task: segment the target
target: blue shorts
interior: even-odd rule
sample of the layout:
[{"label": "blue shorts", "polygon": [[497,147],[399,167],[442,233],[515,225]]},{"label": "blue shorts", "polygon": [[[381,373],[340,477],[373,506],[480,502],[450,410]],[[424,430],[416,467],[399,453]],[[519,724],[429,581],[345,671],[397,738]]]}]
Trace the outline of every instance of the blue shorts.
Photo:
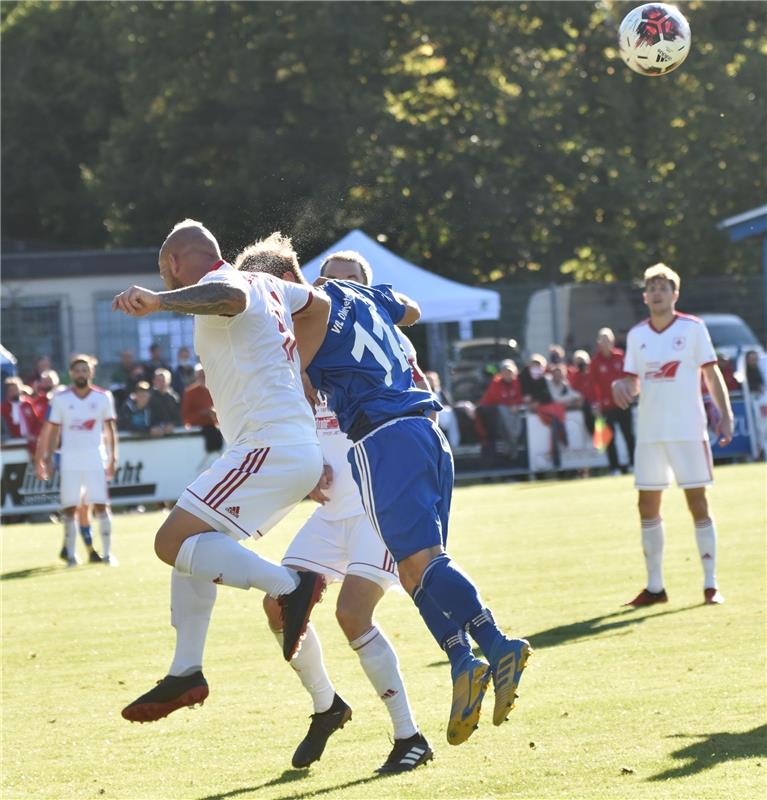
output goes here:
[{"label": "blue shorts", "polygon": [[360,491],[364,508],[374,527],[397,563],[423,549],[446,544],[454,473],[452,454],[444,436],[438,427],[425,417],[403,417],[384,424],[351,446],[348,455],[354,479]]}]

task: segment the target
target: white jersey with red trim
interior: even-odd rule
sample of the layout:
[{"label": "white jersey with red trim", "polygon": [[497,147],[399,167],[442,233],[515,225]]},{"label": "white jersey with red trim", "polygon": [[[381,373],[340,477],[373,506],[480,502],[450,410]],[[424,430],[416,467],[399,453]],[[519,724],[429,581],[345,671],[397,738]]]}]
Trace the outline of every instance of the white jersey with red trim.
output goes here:
[{"label": "white jersey with red trim", "polygon": [[279,280],[263,273],[239,272],[222,260],[200,280],[200,284],[217,282],[239,287],[247,293],[247,308],[236,316],[199,315],[195,317],[195,348],[205,372],[206,383],[213,400],[223,437],[229,447],[244,444],[263,444],[267,446],[316,443],[315,425],[311,409],[304,396],[298,355],[291,316],[309,305],[313,296],[307,287]]},{"label": "white jersey with red trim", "polygon": [[655,329],[649,319],[629,331],[624,366],[625,373],[640,377],[640,389],[638,423],[636,436],[637,442],[645,443],[667,441],[698,441],[706,439],[706,419],[701,392],[701,367],[718,362],[707,328],[703,321],[695,317],[677,312],[669,325],[662,330]]},{"label": "white jersey with red trim", "polygon": [[72,469],[90,470],[103,469],[106,463],[107,455],[103,439],[104,422],[116,419],[113,397],[111,393],[99,387],[91,386],[90,391],[84,396],[79,396],[72,387],[51,396],[47,420],[61,426],[61,470]]}]

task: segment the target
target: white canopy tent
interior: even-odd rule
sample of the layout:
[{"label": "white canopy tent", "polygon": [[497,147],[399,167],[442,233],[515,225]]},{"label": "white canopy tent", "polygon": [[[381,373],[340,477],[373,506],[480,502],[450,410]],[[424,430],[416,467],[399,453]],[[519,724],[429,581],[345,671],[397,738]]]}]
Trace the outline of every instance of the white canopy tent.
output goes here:
[{"label": "white canopy tent", "polygon": [[466,324],[474,320],[497,320],[500,314],[500,294],[493,290],[470,287],[436,275],[412,264],[383,247],[360,230],[353,230],[318,256],[304,265],[303,270],[310,283],[319,276],[320,266],[325,257],[330,253],[343,250],[353,250],[362,254],[372,267],[374,284],[390,284],[397,290],[417,301],[422,309],[421,323],[457,322]]}]

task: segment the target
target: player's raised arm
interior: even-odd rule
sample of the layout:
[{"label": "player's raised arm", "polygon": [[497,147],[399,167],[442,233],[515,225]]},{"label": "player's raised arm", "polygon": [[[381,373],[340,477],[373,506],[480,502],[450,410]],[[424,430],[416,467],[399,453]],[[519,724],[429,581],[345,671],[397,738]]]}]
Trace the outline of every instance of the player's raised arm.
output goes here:
[{"label": "player's raised arm", "polygon": [[313,359],[322,344],[326,335],[331,305],[329,300],[323,293],[310,288],[310,300],[301,310],[293,314],[294,332],[296,339],[302,369],[306,369]]},{"label": "player's raised arm", "polygon": [[396,324],[401,327],[405,327],[413,325],[420,319],[421,315],[420,307],[417,302],[406,296],[398,292],[393,292],[396,299],[405,306],[405,312],[401,319]]},{"label": "player's raised arm", "polygon": [[115,297],[112,306],[114,311],[122,311],[131,316],[139,317],[160,311],[171,311],[195,315],[213,315],[234,316],[247,309],[247,294],[243,288],[222,282],[208,282],[170,291],[156,292],[137,286],[131,287]]},{"label": "player's raised arm", "polygon": [[202,224],[193,220],[185,220],[175,226],[161,247],[158,260],[160,275],[168,291],[157,292],[135,285],[114,297],[112,309],[138,318],[159,311],[171,311],[195,315],[212,315],[235,316],[248,308],[248,295],[246,286],[217,271],[224,264],[217,241]]}]

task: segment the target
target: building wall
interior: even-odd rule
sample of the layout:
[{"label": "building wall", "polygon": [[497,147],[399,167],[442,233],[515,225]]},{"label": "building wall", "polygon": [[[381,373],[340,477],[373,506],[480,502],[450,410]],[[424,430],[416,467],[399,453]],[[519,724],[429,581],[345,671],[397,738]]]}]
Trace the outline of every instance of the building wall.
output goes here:
[{"label": "building wall", "polygon": [[[43,278],[27,280],[4,280],[2,286],[3,344],[18,357],[20,374],[25,375],[32,369],[34,357],[43,353],[52,355],[57,369],[62,370],[73,352],[83,352],[99,355],[104,373],[118,362],[120,349],[138,350],[141,342],[147,346],[153,329],[168,330],[168,318],[177,318],[181,315],[156,315],[141,321],[107,310],[114,295],[135,283],[154,290],[165,289],[158,273],[60,278]],[[191,330],[191,318],[185,317],[182,326],[185,332]],[[34,324],[38,313],[48,315],[39,327]],[[59,305],[58,322],[47,305]],[[145,351],[135,353],[138,360],[145,360],[149,354]],[[171,360],[176,357],[169,346],[164,354]],[[170,335],[158,334],[157,339],[171,341]],[[12,311],[27,307],[27,313],[21,315]],[[192,345],[191,339],[182,343]],[[172,341],[177,345],[178,335]]]}]

